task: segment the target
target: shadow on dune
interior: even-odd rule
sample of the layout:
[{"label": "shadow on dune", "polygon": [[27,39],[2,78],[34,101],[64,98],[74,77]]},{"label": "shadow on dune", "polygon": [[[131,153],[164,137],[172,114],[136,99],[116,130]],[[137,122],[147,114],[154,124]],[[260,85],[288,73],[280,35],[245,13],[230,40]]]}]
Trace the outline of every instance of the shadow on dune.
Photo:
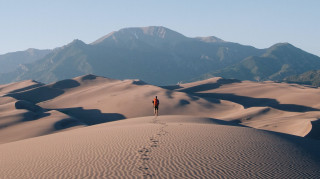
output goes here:
[{"label": "shadow on dune", "polygon": [[172,95],[174,91],[169,90],[167,91],[166,92],[166,96],[171,99],[173,99],[173,96]]},{"label": "shadow on dune", "polygon": [[80,83],[76,81],[71,79],[66,79],[68,80],[63,80],[55,83],[51,85],[45,86],[36,87],[31,90],[27,91],[21,89],[13,93],[14,92],[12,92],[8,94],[4,96],[7,96],[12,97],[18,100],[23,100],[28,101],[35,104],[52,99],[56,98],[64,93],[64,89],[67,89],[76,87],[80,86]]},{"label": "shadow on dune", "polygon": [[18,100],[23,100],[31,102],[35,104],[41,102],[55,98],[63,94],[64,92],[63,90],[49,87],[48,86],[44,86],[42,87],[36,88],[32,90],[20,92],[21,93],[11,93],[4,96],[7,96],[12,97]]},{"label": "shadow on dune", "polygon": [[319,119],[315,121],[311,121],[312,127],[311,131],[304,137],[309,138],[311,138],[320,140],[320,119]]},{"label": "shadow on dune", "polygon": [[28,111],[28,112],[25,113],[24,112],[22,121],[30,121],[39,119],[50,115],[50,114],[45,112],[47,111],[39,106],[27,101],[23,100],[18,100],[15,104],[15,108],[18,109],[24,109]]},{"label": "shadow on dune", "polygon": [[67,89],[76,87],[80,86],[80,83],[74,80],[70,79],[66,79],[66,80],[59,81],[49,86],[53,87],[51,88],[62,89]]},{"label": "shadow on dune", "polygon": [[[195,95],[192,93],[186,93],[187,95],[191,100],[192,101],[198,101],[200,99],[198,95],[196,93]],[[217,104],[220,104],[220,100],[219,100],[215,98],[208,97],[206,98],[202,98],[209,102]],[[172,99],[174,98],[173,93],[177,91],[169,90],[167,90],[165,93],[168,98]],[[186,100],[182,100],[184,99],[180,100],[179,104],[182,105],[190,104],[190,102]]]},{"label": "shadow on dune", "polygon": [[194,95],[202,98],[207,101],[212,103],[219,104],[221,103],[220,99],[214,98],[216,97],[211,97],[209,96],[203,97],[197,94]]},{"label": "shadow on dune", "polygon": [[252,127],[245,126],[233,121],[227,121],[211,118],[210,117],[210,121],[215,124],[222,125],[230,126],[245,127],[250,128]]},{"label": "shadow on dune", "polygon": [[0,130],[3,129],[7,128],[8,127],[12,126],[16,124],[19,124],[21,122],[19,121],[9,121],[11,122],[0,123]]},{"label": "shadow on dune", "polygon": [[190,104],[191,103],[187,100],[181,99],[179,102],[180,105],[183,106]]},{"label": "shadow on dune", "polygon": [[54,124],[54,128],[57,130],[61,130],[77,126],[78,126],[82,125],[80,126],[87,125],[83,123],[76,119],[72,118],[66,118],[64,119],[63,119],[59,121]]},{"label": "shadow on dune", "polygon": [[[303,137],[282,133],[271,131],[264,131],[263,129],[263,131],[276,137],[276,138],[280,138],[280,139],[290,143],[303,151],[303,155],[311,157],[308,159],[310,159],[318,163],[320,163],[320,151],[319,153],[320,145],[320,141],[313,138],[307,137]],[[274,137],[270,138],[271,139]]]},{"label": "shadow on dune", "polygon": [[31,121],[40,119],[44,117],[50,116],[50,113],[42,112],[40,113],[29,112],[25,113],[23,119],[21,121],[27,122],[25,121]]},{"label": "shadow on dune", "polygon": [[[25,122],[37,120],[50,115],[49,113],[42,112],[38,112],[28,111],[21,114],[20,115],[22,116],[19,116],[19,114],[16,115],[16,117],[21,117],[21,119],[19,120],[14,120],[2,122],[0,124],[0,130],[4,128],[5,128],[16,125],[16,124],[20,124],[21,122]],[[6,117],[10,117],[12,116],[8,116]]]},{"label": "shadow on dune", "polygon": [[79,119],[79,121],[87,125],[93,125],[108,122],[124,119],[126,119],[127,118],[123,115],[118,113],[101,113],[101,111],[96,109],[84,109],[81,107],[75,107],[77,108],[72,108],[54,109],[59,111],[75,118]]},{"label": "shadow on dune", "polygon": [[146,85],[149,84],[141,80],[134,80],[132,83],[132,84],[137,85]]},{"label": "shadow on dune", "polygon": [[23,88],[18,89],[8,92],[11,93],[18,93],[24,91],[30,90],[31,89],[40,87],[44,85],[45,84],[36,84]]},{"label": "shadow on dune", "polygon": [[18,109],[25,109],[29,111],[36,112],[34,113],[38,112],[42,112],[44,110],[41,107],[30,102],[23,100],[19,100],[15,102],[15,108]]},{"label": "shadow on dune", "polygon": [[169,86],[159,86],[164,89],[171,90],[181,89],[182,87],[179,85],[173,85]]},{"label": "shadow on dune", "polygon": [[211,98],[215,99],[226,100],[234,102],[240,104],[245,108],[256,107],[271,107],[280,110],[291,112],[301,112],[316,111],[320,111],[320,109],[318,109],[306,106],[293,104],[280,104],[277,100],[268,98],[255,98],[243,96],[233,95],[235,94],[208,93],[193,93],[193,95],[201,97],[205,99],[207,98],[211,99]]},{"label": "shadow on dune", "polygon": [[98,77],[92,74],[89,74],[84,76],[80,79],[83,80],[93,80],[97,78]]},{"label": "shadow on dune", "polygon": [[196,86],[180,90],[182,92],[190,93],[194,93],[202,91],[213,90],[211,89],[216,89],[222,86],[222,85],[236,83],[241,83],[241,81],[240,80],[232,79],[220,79],[215,83],[209,83]]},{"label": "shadow on dune", "polygon": [[187,94],[189,98],[193,100],[193,101],[197,101],[201,99],[199,97],[188,94]]}]

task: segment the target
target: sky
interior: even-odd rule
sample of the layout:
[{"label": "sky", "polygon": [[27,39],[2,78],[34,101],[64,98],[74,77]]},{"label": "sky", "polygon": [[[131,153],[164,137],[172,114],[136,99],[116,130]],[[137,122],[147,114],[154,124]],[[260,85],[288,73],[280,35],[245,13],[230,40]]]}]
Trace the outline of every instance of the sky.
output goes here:
[{"label": "sky", "polygon": [[51,49],[65,45],[76,39],[89,43],[113,31],[128,27],[163,26],[189,37],[215,36],[224,40],[252,46],[259,48],[267,48],[279,42],[287,42],[310,53],[320,56],[320,0],[314,0],[191,0],[109,0],[4,0],[0,0],[0,54],[25,50],[29,48],[46,49]]}]

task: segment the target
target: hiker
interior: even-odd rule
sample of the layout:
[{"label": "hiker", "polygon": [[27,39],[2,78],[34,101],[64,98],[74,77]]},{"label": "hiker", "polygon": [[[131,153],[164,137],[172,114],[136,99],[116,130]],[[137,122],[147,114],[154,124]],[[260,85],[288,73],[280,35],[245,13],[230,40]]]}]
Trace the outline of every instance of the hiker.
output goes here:
[{"label": "hiker", "polygon": [[158,116],[158,113],[159,101],[157,97],[157,96],[153,99],[152,104],[153,102],[154,112],[155,116]]}]

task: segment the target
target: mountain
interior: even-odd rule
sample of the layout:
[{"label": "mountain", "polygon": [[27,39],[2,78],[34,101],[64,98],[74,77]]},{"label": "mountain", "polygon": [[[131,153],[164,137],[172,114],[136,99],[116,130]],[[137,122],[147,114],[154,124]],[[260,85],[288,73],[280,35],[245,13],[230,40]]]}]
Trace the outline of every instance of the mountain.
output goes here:
[{"label": "mountain", "polygon": [[308,71],[299,75],[295,75],[284,78],[284,80],[282,81],[289,83],[295,83],[309,85],[315,86],[319,87],[320,85],[320,70],[310,70],[312,71]]},{"label": "mountain", "polygon": [[167,28],[159,26],[150,26],[152,27],[132,28],[125,28],[110,33],[89,44],[84,43],[80,40],[75,40],[67,45],[56,49],[42,58],[34,62],[22,66],[14,71],[8,73],[0,74],[0,83],[7,83],[11,82],[31,79],[45,83],[49,83],[91,73],[92,74],[118,79],[140,79],[148,83],[156,85],[169,85],[176,84],[182,81],[193,81],[214,76],[220,76],[228,78],[236,78],[244,80],[281,80],[285,77],[292,75],[299,74],[309,70],[320,69],[320,58],[295,47],[293,45],[286,43],[277,44],[267,49],[258,49],[251,46],[245,46],[237,43],[227,42],[214,36],[190,38]]},{"label": "mountain", "polygon": [[211,75],[214,76],[221,76],[227,78],[235,78],[243,80],[255,80],[259,81],[270,80],[281,80],[288,76],[300,74],[307,71],[311,70],[320,69],[320,59],[319,57],[306,52],[288,43],[280,43],[274,45],[267,49],[265,53],[260,56],[251,56],[244,59],[239,63],[221,70],[212,72]]},{"label": "mountain", "polygon": [[24,51],[21,51],[9,53],[1,55],[0,56],[0,73],[7,73],[13,71],[20,66],[21,67],[23,67],[23,64],[30,63],[42,58],[46,55],[52,51],[50,50],[43,50],[33,49],[31,48]]},{"label": "mountain", "polygon": [[41,82],[48,83],[90,73],[117,79],[138,78],[149,83],[159,85],[165,85],[172,84],[198,76],[211,71],[221,69],[238,62],[251,55],[260,55],[265,51],[249,46],[244,46],[236,43],[226,42],[216,37],[190,38],[164,27],[152,27],[134,28],[126,28],[109,34],[101,38],[90,44],[86,44],[80,40],[76,40],[65,46],[57,49],[43,58],[37,61],[24,66],[24,68],[20,68],[13,72],[0,75],[0,83],[6,83],[29,79],[33,79]]}]

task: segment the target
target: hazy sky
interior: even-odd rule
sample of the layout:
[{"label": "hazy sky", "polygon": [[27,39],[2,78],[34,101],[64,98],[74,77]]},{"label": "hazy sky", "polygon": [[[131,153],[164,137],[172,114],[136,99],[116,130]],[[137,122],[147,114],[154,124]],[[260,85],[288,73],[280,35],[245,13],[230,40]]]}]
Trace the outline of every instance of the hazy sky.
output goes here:
[{"label": "hazy sky", "polygon": [[258,48],[266,48],[278,42],[288,42],[306,51],[320,56],[320,0],[218,0],[117,0],[111,1],[103,0],[0,0],[0,54],[16,51],[25,50],[29,48],[50,49],[68,44],[75,39],[79,39],[87,43],[91,43],[100,37],[116,30],[127,27],[158,26],[163,26],[181,33],[188,37],[205,36],[215,36],[227,41],[235,42],[246,45],[251,45]]}]

